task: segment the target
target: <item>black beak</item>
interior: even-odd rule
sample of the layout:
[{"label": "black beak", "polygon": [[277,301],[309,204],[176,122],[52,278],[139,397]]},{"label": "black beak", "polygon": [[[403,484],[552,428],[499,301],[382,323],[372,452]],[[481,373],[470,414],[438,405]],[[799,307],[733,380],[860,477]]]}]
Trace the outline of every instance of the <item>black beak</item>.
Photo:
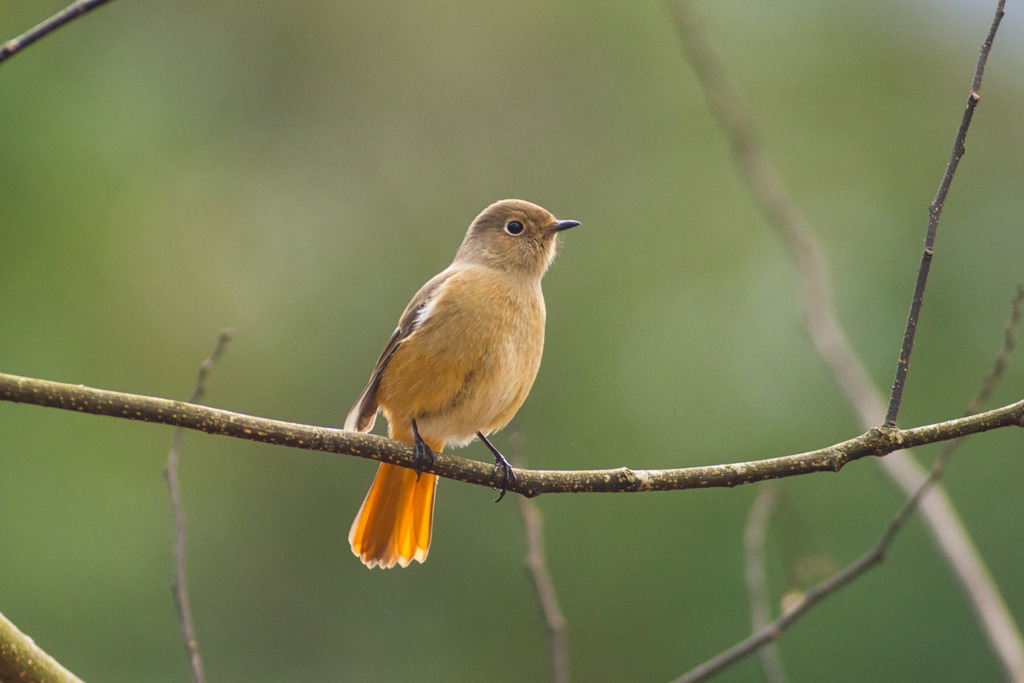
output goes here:
[{"label": "black beak", "polygon": [[553,232],[557,232],[569,229],[580,225],[580,221],[570,220],[562,220],[556,222],[552,228],[549,229]]}]

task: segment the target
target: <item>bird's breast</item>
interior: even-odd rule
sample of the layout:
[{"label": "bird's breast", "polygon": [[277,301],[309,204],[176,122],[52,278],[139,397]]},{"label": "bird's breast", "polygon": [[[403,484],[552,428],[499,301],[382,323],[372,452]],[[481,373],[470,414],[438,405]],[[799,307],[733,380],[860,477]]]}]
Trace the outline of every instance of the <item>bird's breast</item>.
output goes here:
[{"label": "bird's breast", "polygon": [[458,444],[470,441],[478,431],[486,434],[505,426],[522,404],[531,388],[540,365],[544,340],[545,309],[539,282],[524,282],[521,278],[480,268],[463,271],[449,278],[433,302],[429,314],[397,350],[382,374],[378,395],[379,403],[389,422],[415,420],[422,436]]}]

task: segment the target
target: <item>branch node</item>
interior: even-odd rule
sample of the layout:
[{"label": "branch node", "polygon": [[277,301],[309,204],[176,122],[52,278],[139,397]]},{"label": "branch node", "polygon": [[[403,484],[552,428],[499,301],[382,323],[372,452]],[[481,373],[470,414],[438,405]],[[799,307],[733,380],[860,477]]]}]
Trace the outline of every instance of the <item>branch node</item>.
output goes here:
[{"label": "branch node", "polygon": [[641,484],[641,478],[633,470],[628,467],[622,467],[619,472],[619,478],[623,483],[628,484],[630,488],[644,488]]},{"label": "branch node", "polygon": [[902,449],[904,442],[904,432],[897,427],[884,425],[872,430],[883,444],[879,454],[884,455]]}]

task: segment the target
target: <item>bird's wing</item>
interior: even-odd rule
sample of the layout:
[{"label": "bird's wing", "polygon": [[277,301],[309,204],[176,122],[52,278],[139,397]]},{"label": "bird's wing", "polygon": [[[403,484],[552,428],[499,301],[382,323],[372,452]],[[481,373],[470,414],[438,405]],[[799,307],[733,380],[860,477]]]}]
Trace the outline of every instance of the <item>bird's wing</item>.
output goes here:
[{"label": "bird's wing", "polygon": [[378,411],[377,392],[382,373],[401,344],[420,327],[430,315],[443,288],[448,279],[457,273],[459,269],[450,267],[425,283],[415,295],[402,313],[397,327],[385,346],[377,362],[367,385],[348,414],[343,429],[367,432],[373,428]]}]

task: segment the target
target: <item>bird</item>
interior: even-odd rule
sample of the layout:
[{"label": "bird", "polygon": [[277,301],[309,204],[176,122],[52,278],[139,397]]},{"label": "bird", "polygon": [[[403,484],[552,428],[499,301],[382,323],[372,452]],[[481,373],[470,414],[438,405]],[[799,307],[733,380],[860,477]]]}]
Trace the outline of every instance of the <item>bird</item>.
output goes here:
[{"label": "bird", "polygon": [[[530,393],[542,359],[546,310],[540,281],[554,259],[560,233],[581,224],[574,220],[560,220],[540,206],[520,199],[503,199],[485,208],[471,223],[452,263],[421,286],[401,315],[398,325],[383,349],[366,386],[345,419],[344,429],[370,432],[379,412],[388,420],[388,437],[413,445],[419,463],[427,462],[447,445],[463,446],[479,437],[495,456],[495,474],[503,468],[505,485],[514,480],[513,469],[486,437],[508,424]],[[412,561],[425,562],[430,548],[437,475],[382,462],[347,536],[353,553],[369,568],[407,567]]]}]

